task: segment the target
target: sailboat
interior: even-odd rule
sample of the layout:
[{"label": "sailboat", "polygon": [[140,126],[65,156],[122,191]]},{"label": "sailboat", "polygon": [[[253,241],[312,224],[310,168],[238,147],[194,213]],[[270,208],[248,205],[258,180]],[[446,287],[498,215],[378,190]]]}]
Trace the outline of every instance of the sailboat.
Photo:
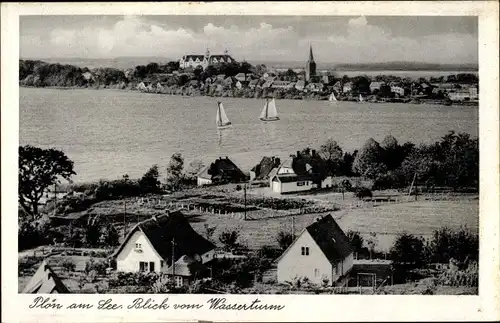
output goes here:
[{"label": "sailboat", "polygon": [[260,120],[265,121],[275,121],[280,120],[278,116],[278,115],[276,107],[275,100],[274,98],[271,100],[267,99],[264,107],[262,111],[260,116]]},{"label": "sailboat", "polygon": [[329,101],[337,101],[337,97],[336,99],[334,92],[332,92],[329,97]]},{"label": "sailboat", "polygon": [[365,102],[364,101],[364,100],[361,94],[359,94],[358,102],[361,103]]},{"label": "sailboat", "polygon": [[216,124],[218,129],[222,129],[231,127],[233,125],[232,124],[226,114],[222,103],[220,102],[218,102],[218,106],[216,118]]}]

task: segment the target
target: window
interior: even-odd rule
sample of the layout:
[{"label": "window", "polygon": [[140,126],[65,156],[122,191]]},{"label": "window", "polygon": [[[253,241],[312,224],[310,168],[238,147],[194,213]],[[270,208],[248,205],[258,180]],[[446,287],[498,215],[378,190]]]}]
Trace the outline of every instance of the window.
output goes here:
[{"label": "window", "polygon": [[162,259],[160,262],[160,267],[163,268],[165,264],[165,263]]},{"label": "window", "polygon": [[142,249],[142,245],[139,243],[135,243],[135,249]]},{"label": "window", "polygon": [[140,261],[139,264],[139,269],[141,272],[148,271],[148,262],[144,262]]},{"label": "window", "polygon": [[305,182],[297,182],[297,186],[304,186],[305,184]]},{"label": "window", "polygon": [[176,287],[181,287],[183,282],[183,278],[180,276],[176,276],[175,279],[175,283]]},{"label": "window", "polygon": [[307,255],[305,256],[309,255],[309,247],[301,247],[301,255]]},{"label": "window", "polygon": [[154,272],[155,270],[155,264],[154,262],[150,262],[149,264],[149,268],[151,272]]},{"label": "window", "polygon": [[314,269],[314,275],[315,277],[319,277],[319,269]]}]

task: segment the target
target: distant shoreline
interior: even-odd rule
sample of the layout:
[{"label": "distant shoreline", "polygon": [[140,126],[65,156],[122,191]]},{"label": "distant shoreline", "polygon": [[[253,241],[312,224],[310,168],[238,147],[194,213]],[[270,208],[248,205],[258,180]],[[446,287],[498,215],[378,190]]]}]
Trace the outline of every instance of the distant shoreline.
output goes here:
[{"label": "distant shoreline", "polygon": [[[122,89],[118,88],[106,87],[96,88],[98,87],[65,87],[45,86],[41,87],[31,86],[19,85],[20,88],[29,88],[61,90],[103,90],[121,92],[152,94],[170,96],[179,96],[189,98],[194,97],[230,98],[251,99],[259,100],[264,98],[246,97],[242,96],[220,95],[216,96],[197,94],[183,94],[169,93],[149,92],[126,88]],[[406,104],[431,105],[446,105],[447,100],[424,99],[414,100],[409,99],[403,100],[399,100],[371,101],[367,100],[361,104],[378,104],[382,103],[387,104],[393,103]],[[278,100],[315,101],[327,101],[327,97],[320,96],[310,97],[305,97],[299,98],[275,98]],[[456,101],[451,104],[451,106],[477,106],[480,104],[475,101]],[[356,100],[346,99],[341,99],[336,102],[356,102]],[[368,96],[369,99],[372,96]]]}]

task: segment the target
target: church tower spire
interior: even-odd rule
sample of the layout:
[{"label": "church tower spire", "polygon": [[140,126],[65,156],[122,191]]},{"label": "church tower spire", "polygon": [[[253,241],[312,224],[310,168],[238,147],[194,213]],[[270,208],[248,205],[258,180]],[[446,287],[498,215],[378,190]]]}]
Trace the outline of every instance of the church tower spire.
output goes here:
[{"label": "church tower spire", "polygon": [[306,74],[306,81],[310,82],[312,77],[316,75],[316,64],[314,60],[312,48],[311,44],[310,46],[309,59],[308,59],[305,70]]},{"label": "church tower spire", "polygon": [[310,62],[314,62],[313,52],[312,50],[312,46],[310,45],[309,61]]}]

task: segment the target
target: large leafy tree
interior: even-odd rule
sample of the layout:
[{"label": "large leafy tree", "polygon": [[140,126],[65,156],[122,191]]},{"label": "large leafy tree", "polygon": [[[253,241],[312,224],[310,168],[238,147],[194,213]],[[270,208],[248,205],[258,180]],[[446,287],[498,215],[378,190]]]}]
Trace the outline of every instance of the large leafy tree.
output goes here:
[{"label": "large leafy tree", "polygon": [[320,146],[319,152],[321,156],[325,161],[327,165],[329,173],[336,174],[337,171],[342,161],[343,156],[343,152],[341,147],[339,146],[337,142],[332,139],[328,139],[324,144]]},{"label": "large leafy tree", "polygon": [[159,191],[160,187],[160,181],[158,180],[159,176],[158,165],[153,165],[143,176],[139,181],[139,185],[143,193],[155,193]]},{"label": "large leafy tree", "polygon": [[171,158],[167,167],[167,185],[169,189],[176,190],[180,189],[183,177],[182,173],[184,165],[184,159],[180,153],[174,153]]},{"label": "large leafy tree", "polygon": [[414,235],[403,233],[397,237],[395,242],[390,251],[391,259],[398,263],[414,264],[413,265],[419,266],[423,263],[424,259],[424,242],[423,238],[414,236]]},{"label": "large leafy tree", "polygon": [[378,142],[371,137],[364,145],[357,155],[354,161],[353,166],[354,171],[359,174],[368,178],[376,178],[379,174],[384,173],[388,170],[383,162],[383,149]]},{"label": "large leafy tree", "polygon": [[76,175],[73,168],[74,164],[63,152],[55,149],[44,149],[28,145],[19,147],[19,202],[21,206],[33,219],[37,219],[39,215],[39,202],[47,188],[56,183],[60,177],[69,180],[72,175]]}]

